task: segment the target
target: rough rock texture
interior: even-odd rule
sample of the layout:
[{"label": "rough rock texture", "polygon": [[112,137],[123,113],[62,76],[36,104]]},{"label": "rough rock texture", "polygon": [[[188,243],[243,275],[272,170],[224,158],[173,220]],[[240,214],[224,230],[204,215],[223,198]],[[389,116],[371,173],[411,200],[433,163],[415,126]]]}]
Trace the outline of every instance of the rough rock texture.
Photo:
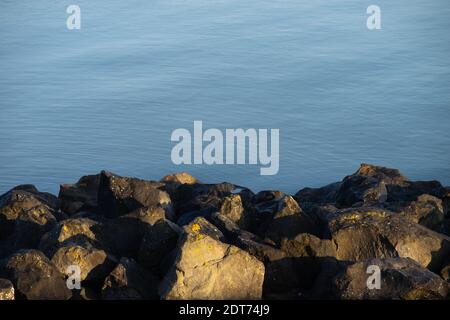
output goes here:
[{"label": "rough rock texture", "polygon": [[81,275],[81,281],[102,281],[114,267],[114,261],[105,251],[98,249],[87,243],[84,245],[70,244],[59,248],[53,256],[51,260],[52,262],[61,273],[67,276],[72,275],[68,266],[76,265],[80,267]]},{"label": "rough rock texture", "polygon": [[57,198],[46,193],[41,193],[33,185],[24,185],[14,188],[0,197],[0,240],[8,240],[11,246],[16,250],[24,248],[35,248],[41,236],[56,224],[56,219],[54,215],[57,211],[59,206],[59,202]]},{"label": "rough rock texture", "polygon": [[274,243],[279,244],[283,238],[292,238],[301,233],[316,233],[318,232],[313,219],[306,213],[302,211],[300,207],[293,197],[289,196],[284,196],[279,202],[276,211],[268,225],[267,229],[265,233],[265,237],[273,241]]},{"label": "rough rock texture", "polygon": [[436,197],[427,194],[423,194],[418,197],[416,201],[411,202],[408,206],[400,210],[400,214],[409,219],[426,227],[434,230],[436,228],[443,222],[445,218],[442,200]]},{"label": "rough rock texture", "polygon": [[382,209],[368,207],[357,209],[348,209],[342,212],[334,219],[330,221],[329,226],[333,240],[337,247],[337,256],[338,260],[360,261],[372,258],[407,257],[416,261],[421,265],[433,271],[438,271],[450,253],[450,238],[430,230],[405,218]]},{"label": "rough rock texture", "polygon": [[142,207],[150,207],[160,205],[165,207],[170,211],[172,206],[170,197],[164,190],[164,184],[159,182],[141,180],[136,178],[122,177],[106,171],[101,172],[98,196],[98,202],[99,210],[107,217],[113,218],[124,215]]},{"label": "rough rock texture", "polygon": [[101,247],[101,245],[97,238],[96,233],[99,223],[87,218],[78,218],[74,219],[68,219],[60,222],[50,231],[41,238],[38,248],[48,256],[52,257],[57,250],[59,248],[65,245],[72,244],[83,244],[87,242],[97,247]]},{"label": "rough rock texture", "polygon": [[70,215],[74,214],[81,211],[93,211],[97,210],[97,198],[100,180],[100,174],[95,175],[82,176],[76,184],[64,184],[60,186],[59,196],[58,197],[61,201],[61,210]]},{"label": "rough rock texture", "polygon": [[239,248],[220,242],[215,233],[201,226],[208,225],[205,221],[198,223],[204,218],[198,218],[185,228],[185,233],[179,242],[177,257],[173,265],[160,286],[160,294],[165,299],[260,299],[262,295],[262,288],[264,277],[264,265],[257,259]]},{"label": "rough rock texture", "polygon": [[15,294],[14,287],[11,281],[10,281],[6,279],[1,279],[0,277],[0,301],[3,300],[15,300]]},{"label": "rough rock texture", "polygon": [[138,261],[142,266],[156,271],[159,267],[165,258],[176,246],[179,235],[182,232],[180,227],[173,223],[167,220],[161,220],[154,224],[144,235],[139,248]]},{"label": "rough rock texture", "polygon": [[[437,275],[422,267],[411,259],[399,258],[389,258],[387,259],[374,259],[353,264],[348,267],[343,274],[337,276],[334,282],[334,289],[337,297],[343,299],[400,299],[409,300],[432,299],[443,299],[447,296],[448,290],[448,284]],[[368,278],[374,271],[367,272],[369,266],[376,266],[381,270],[380,279],[380,289],[375,288],[369,289],[367,284]]]},{"label": "rough rock texture", "polygon": [[160,297],[157,295],[158,279],[152,273],[147,271],[137,264],[134,260],[126,258],[122,258],[116,267],[107,277],[102,288],[102,298],[108,300],[140,300],[157,299]]},{"label": "rough rock texture", "polygon": [[241,196],[237,194],[232,194],[232,195],[225,197],[220,207],[220,213],[228,218],[239,226],[240,228],[245,229],[248,227],[249,222],[245,215],[244,216],[245,210],[241,200]]},{"label": "rough rock texture", "polygon": [[445,280],[450,283],[450,264],[447,264],[445,267],[444,266],[440,272],[441,277]]},{"label": "rough rock texture", "polygon": [[42,252],[35,250],[20,250],[5,261],[0,265],[1,276],[10,280],[13,282],[17,297],[23,298],[29,300],[68,300],[71,296],[71,292],[67,287],[62,275],[54,265]]},{"label": "rough rock texture", "polygon": [[[158,182],[120,176],[104,171],[97,175],[84,176],[75,184],[61,185],[58,197],[40,191],[31,185],[21,185],[0,196],[0,298],[31,299],[119,300],[128,299],[404,299],[433,299],[450,298],[448,291],[450,252],[450,187],[444,188],[438,181],[410,181],[397,170],[363,163],[358,170],[341,181],[319,188],[304,188],[292,196],[276,190],[261,191],[255,194],[249,189],[228,183],[206,184],[186,173],[168,175]],[[375,292],[367,287],[367,263],[377,263],[382,271],[383,287]],[[81,289],[68,290],[66,282],[74,273],[68,267],[75,265],[80,268]]]}]

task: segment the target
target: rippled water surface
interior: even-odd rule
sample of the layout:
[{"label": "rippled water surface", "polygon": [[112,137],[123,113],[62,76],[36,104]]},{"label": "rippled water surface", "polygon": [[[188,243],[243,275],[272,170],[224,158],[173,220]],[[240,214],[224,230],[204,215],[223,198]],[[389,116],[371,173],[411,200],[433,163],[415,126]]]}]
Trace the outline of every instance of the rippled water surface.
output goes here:
[{"label": "rippled water surface", "polygon": [[[355,170],[361,161],[396,167],[412,179],[437,179],[448,185],[450,181],[450,7],[448,0],[421,1],[417,0],[377,1],[222,0],[97,1],[1,0],[0,9],[0,193],[20,183],[33,183],[43,190],[57,192],[59,183],[75,182],[80,176],[106,169],[122,174],[157,180],[168,172],[187,170],[204,181],[214,182],[229,181],[256,189],[277,189],[293,192],[304,186],[319,186],[338,180]],[[177,128],[192,128],[194,120],[202,120],[206,128],[280,128],[280,172],[274,176],[259,176],[259,166],[175,166],[170,159],[171,148],[170,133]],[[366,28],[366,8],[374,2],[382,9],[382,30],[370,31]],[[67,6],[73,3],[81,6],[82,30],[68,31],[65,25]]]}]

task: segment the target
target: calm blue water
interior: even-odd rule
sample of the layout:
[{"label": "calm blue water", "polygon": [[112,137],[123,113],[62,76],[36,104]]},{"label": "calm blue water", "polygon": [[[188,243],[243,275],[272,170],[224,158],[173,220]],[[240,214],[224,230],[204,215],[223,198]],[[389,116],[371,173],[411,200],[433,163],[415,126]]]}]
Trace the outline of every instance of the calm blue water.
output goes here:
[{"label": "calm blue water", "polygon": [[[20,183],[33,183],[43,190],[57,192],[59,183],[75,182],[81,175],[96,173],[104,168],[125,175],[156,179],[170,172],[185,170],[208,182],[232,181],[258,190],[270,188],[293,192],[304,186],[320,186],[337,180],[355,171],[361,161],[396,167],[412,179],[437,179],[448,185],[450,180],[450,3],[446,0],[301,1],[297,0],[189,0],[96,1],[0,0],[0,193]],[[206,128],[280,128],[280,172],[274,176],[259,176],[259,166],[174,166],[170,159],[171,148],[170,133],[177,128],[192,128],[193,120],[202,120]],[[366,8],[371,4],[380,5],[382,12],[382,31],[369,31],[366,27]],[[66,30],[66,6],[77,3],[81,7],[82,27],[79,31]]]}]

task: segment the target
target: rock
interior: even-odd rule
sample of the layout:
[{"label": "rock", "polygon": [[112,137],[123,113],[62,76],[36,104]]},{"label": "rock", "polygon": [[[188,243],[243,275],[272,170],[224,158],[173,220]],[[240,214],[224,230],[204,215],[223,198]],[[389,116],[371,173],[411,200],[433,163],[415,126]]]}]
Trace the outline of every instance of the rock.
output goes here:
[{"label": "rock", "polygon": [[13,284],[8,280],[6,279],[0,279],[0,301],[5,300],[15,300],[15,293]]},{"label": "rock", "polygon": [[252,224],[248,230],[256,234],[261,237],[264,237],[267,230],[274,217],[280,206],[280,203],[286,195],[280,191],[273,191],[268,190],[259,192],[253,197],[254,211],[253,210]]},{"label": "rock", "polygon": [[151,207],[144,207],[115,219],[102,219],[97,221],[87,218],[73,218],[62,221],[54,228],[42,237],[39,247],[47,256],[53,257],[57,249],[68,244],[76,244],[85,247],[86,242],[90,244],[94,247],[103,250],[108,253],[121,257],[137,258],[140,246],[143,238],[147,231],[160,221],[166,221],[165,216],[166,212],[164,208],[157,206]]},{"label": "rock", "polygon": [[182,173],[177,173],[169,175],[167,175],[161,179],[162,184],[163,183],[186,184],[192,184],[199,183],[199,181],[195,178],[189,174],[185,172],[180,172]]},{"label": "rock", "polygon": [[265,237],[273,241],[279,245],[284,237],[289,239],[294,237],[300,233],[311,233],[315,234],[319,232],[313,220],[307,213],[303,212],[295,200],[290,196],[285,196],[279,201],[277,211],[274,215],[265,233]]},{"label": "rock", "polygon": [[50,231],[43,236],[39,244],[39,250],[45,253],[48,257],[52,257],[59,248],[69,244],[77,244],[84,245],[86,242],[92,244],[94,247],[101,248],[102,246],[96,234],[99,229],[101,224],[99,222],[86,218],[77,218],[73,219],[68,219],[60,222]]},{"label": "rock", "polygon": [[[354,300],[369,299],[398,299],[409,300],[432,299],[445,299],[448,292],[448,285],[440,277],[421,266],[413,260],[406,258],[389,258],[385,259],[373,259],[366,261],[356,263],[349,266],[344,273],[338,276],[334,281],[334,289],[337,297],[341,299],[350,299]],[[372,273],[367,273],[368,266],[377,266],[381,272],[381,278],[380,289],[369,289],[367,284],[368,280]]]},{"label": "rock", "polygon": [[167,220],[160,220],[147,230],[140,245],[138,256],[138,261],[142,266],[155,271],[156,272],[166,256],[176,247],[179,234],[183,231],[176,225]]},{"label": "rock", "polygon": [[343,182],[336,182],[320,188],[306,188],[302,189],[295,194],[295,199],[300,203],[310,203],[308,202],[319,204],[325,204],[334,203],[336,200],[336,195],[340,188]]},{"label": "rock", "polygon": [[250,221],[249,222],[247,218],[244,214],[244,208],[241,200],[241,196],[237,194],[232,194],[232,195],[225,197],[220,207],[220,214],[221,214],[227,217],[241,228],[246,229]]},{"label": "rock", "polygon": [[405,184],[406,178],[402,176],[398,170],[366,164],[361,164],[360,168],[353,174],[344,178],[340,187],[336,194],[336,202],[339,207],[350,207],[360,203],[366,205],[373,205],[387,201],[387,184]]},{"label": "rock", "polygon": [[105,280],[102,290],[102,297],[106,300],[140,300],[157,299],[159,298],[157,294],[158,280],[155,276],[138,265],[134,260],[126,258],[122,258],[117,266]]},{"label": "rock", "polygon": [[236,247],[222,242],[218,240],[217,232],[208,227],[208,222],[202,218],[198,218],[185,228],[185,232],[178,243],[177,255],[173,265],[161,284],[159,291],[162,298],[167,299],[260,299],[262,295],[262,289],[264,278],[264,264],[246,252]]},{"label": "rock", "polygon": [[34,186],[28,185],[23,185],[14,188],[0,197],[0,241],[8,239],[15,233],[15,239],[11,240],[17,244],[16,250],[21,247],[30,245],[32,247],[36,244],[36,237],[40,237],[45,230],[49,228],[52,223],[56,221],[54,214],[58,209],[59,203],[57,199],[49,194],[39,192]]},{"label": "rock", "polygon": [[442,200],[431,195],[423,194],[418,197],[416,201],[411,202],[408,206],[405,207],[400,210],[400,214],[404,216],[404,217],[433,230],[439,226],[444,220],[444,213],[442,204]]},{"label": "rock", "polygon": [[159,205],[167,209],[168,212],[172,212],[172,204],[168,193],[164,191],[164,184],[159,182],[147,181],[135,178],[122,177],[108,172],[102,171],[100,179],[98,198],[98,206],[100,211],[107,217],[112,218],[124,215],[140,208],[145,207],[153,207]]},{"label": "rock", "polygon": [[189,212],[200,211],[210,209],[213,211],[217,211],[224,198],[232,194],[234,190],[238,188],[237,186],[227,183],[213,184],[204,184],[196,183],[194,184],[182,184],[177,189],[176,196],[174,194],[177,217]]},{"label": "rock", "polygon": [[51,260],[61,274],[65,275],[68,277],[72,275],[69,266],[75,265],[79,267],[81,272],[81,281],[102,281],[111,272],[115,265],[114,259],[108,255],[105,251],[98,249],[88,243],[84,245],[70,244],[59,248],[53,256]]},{"label": "rock", "polygon": [[442,198],[443,200],[443,206],[444,214],[446,218],[446,219],[450,219],[450,187],[447,187],[445,192]]},{"label": "rock", "polygon": [[92,289],[88,287],[81,287],[81,290],[74,290],[73,292],[73,296],[71,300],[80,300],[84,301],[99,300],[101,299],[101,297],[97,292],[97,290]]},{"label": "rock", "polygon": [[443,268],[442,269],[440,273],[441,277],[446,281],[450,283],[450,264],[447,265]]},{"label": "rock", "polygon": [[304,233],[298,235],[294,238],[292,240],[284,239],[281,244],[281,250],[285,252],[289,257],[336,257],[336,248],[331,240],[321,239],[313,235]]},{"label": "rock", "polygon": [[391,185],[387,186],[388,192],[388,202],[409,201],[414,201],[419,195],[426,194],[434,196],[438,198],[442,198],[445,194],[445,188],[437,181],[419,181],[411,182],[413,181],[408,181],[401,185]]},{"label": "rock", "polygon": [[445,257],[450,254],[450,238],[432,231],[403,217],[383,209],[370,207],[343,210],[336,219],[330,220],[329,227],[332,238],[337,248],[337,260],[361,261],[373,258],[407,257],[416,261],[421,265],[433,271],[439,271]]},{"label": "rock", "polygon": [[148,230],[153,229],[153,226],[161,221],[166,221],[166,209],[160,206],[153,206],[138,209],[130,213],[115,219],[107,219],[102,222],[101,226],[98,230],[97,235],[103,246],[109,252],[122,257],[137,258],[141,244],[145,234],[147,234]]},{"label": "rock", "polygon": [[323,267],[327,261],[334,260],[334,256],[336,255],[334,246],[330,240],[322,240],[310,234],[300,234],[291,240],[283,239],[281,245],[281,249],[284,256],[277,259],[272,259],[266,265],[266,274],[269,275],[266,279],[265,284],[265,293],[276,294],[289,292],[296,293],[298,297],[294,296],[290,298],[299,298],[298,294],[312,289],[318,276],[322,271]]},{"label": "rock", "polygon": [[70,215],[74,214],[81,211],[97,211],[97,198],[100,180],[100,174],[95,175],[82,176],[76,184],[64,184],[60,186],[59,195],[58,197],[61,203],[61,210]]},{"label": "rock", "polygon": [[8,258],[1,266],[1,274],[6,278],[13,282],[16,292],[16,298],[20,299],[35,300],[66,300],[71,297],[71,293],[63,279],[63,276],[47,257],[41,252],[36,250],[21,250]]}]

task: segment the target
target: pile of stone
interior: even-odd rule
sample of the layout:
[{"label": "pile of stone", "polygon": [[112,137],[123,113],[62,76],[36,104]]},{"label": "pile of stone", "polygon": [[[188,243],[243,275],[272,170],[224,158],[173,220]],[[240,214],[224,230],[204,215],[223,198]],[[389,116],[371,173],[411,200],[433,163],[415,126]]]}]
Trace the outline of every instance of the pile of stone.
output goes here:
[{"label": "pile of stone", "polygon": [[23,299],[106,299],[110,300],[171,299],[445,299],[450,297],[450,190],[436,181],[410,181],[394,169],[362,164],[356,172],[340,181],[321,188],[305,188],[292,195],[273,190],[254,193],[247,188],[228,183],[204,184],[185,172],[167,176],[158,182],[120,176],[107,172],[83,177],[75,184],[61,186],[58,197],[38,190],[32,185],[17,186],[0,197],[0,300]]}]

